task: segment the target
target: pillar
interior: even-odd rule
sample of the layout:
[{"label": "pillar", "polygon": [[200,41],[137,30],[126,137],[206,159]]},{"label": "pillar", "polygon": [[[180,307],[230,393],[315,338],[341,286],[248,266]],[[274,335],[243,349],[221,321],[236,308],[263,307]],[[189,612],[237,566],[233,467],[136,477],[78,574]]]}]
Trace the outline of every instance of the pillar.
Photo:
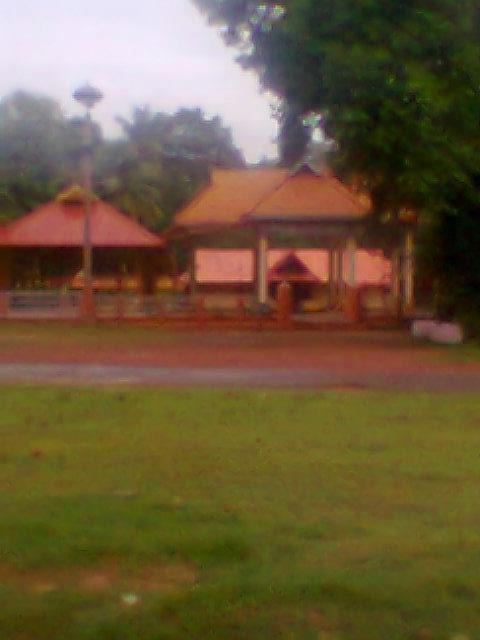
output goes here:
[{"label": "pillar", "polygon": [[260,304],[268,304],[268,236],[264,233],[259,233],[257,240],[256,271],[257,269],[257,299]]},{"label": "pillar", "polygon": [[343,249],[340,248],[335,251],[335,264],[336,286],[336,304],[337,308],[341,308],[343,303],[344,295],[344,276],[343,271],[344,253]]},{"label": "pillar", "polygon": [[392,254],[392,281],[391,288],[393,312],[398,317],[401,313],[402,304],[401,295],[401,258],[399,250],[395,250]]},{"label": "pillar", "polygon": [[347,239],[346,247],[347,269],[347,275],[346,280],[348,287],[353,288],[355,285],[355,272],[356,246],[356,241],[355,237],[351,236]]},{"label": "pillar", "polygon": [[192,298],[196,292],[196,249],[195,244],[191,241],[189,248],[189,255],[190,253],[189,261],[190,283],[190,291]]},{"label": "pillar", "polygon": [[408,314],[414,311],[414,273],[415,269],[414,260],[414,233],[412,229],[408,229],[405,234],[404,245],[403,277],[404,299],[403,311]]},{"label": "pillar", "polygon": [[336,288],[337,288],[336,265],[336,260],[335,249],[329,247],[328,252],[328,276],[329,298],[329,305],[331,309],[335,306],[337,293]]}]

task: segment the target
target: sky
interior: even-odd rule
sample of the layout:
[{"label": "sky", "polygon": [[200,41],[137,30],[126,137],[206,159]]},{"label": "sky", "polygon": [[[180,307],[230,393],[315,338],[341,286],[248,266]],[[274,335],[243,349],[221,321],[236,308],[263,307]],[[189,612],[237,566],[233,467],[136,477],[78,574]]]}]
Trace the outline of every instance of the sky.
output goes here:
[{"label": "sky", "polygon": [[253,162],[276,154],[275,138],[278,131],[270,110],[271,97],[260,92],[257,78],[253,73],[244,71],[235,61],[235,52],[225,46],[217,32],[188,0],[0,0],[0,97],[18,89],[44,93],[58,100],[68,115],[82,113],[71,97],[74,90],[87,81],[101,89],[106,98],[95,108],[94,118],[102,124],[105,135],[112,137],[120,133],[115,116],[129,116],[134,106],[148,105],[155,111],[173,112],[180,107],[201,107],[209,117],[218,114],[232,130],[235,142],[243,151],[248,161]]}]

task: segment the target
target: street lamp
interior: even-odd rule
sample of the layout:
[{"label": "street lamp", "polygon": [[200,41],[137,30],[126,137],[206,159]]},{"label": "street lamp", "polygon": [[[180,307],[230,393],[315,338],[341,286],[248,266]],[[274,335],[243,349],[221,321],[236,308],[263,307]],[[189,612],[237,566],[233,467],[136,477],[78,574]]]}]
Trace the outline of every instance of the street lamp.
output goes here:
[{"label": "street lamp", "polygon": [[91,115],[92,108],[103,98],[103,94],[93,86],[87,84],[74,91],[73,98],[86,108],[83,134],[84,138],[82,153],[82,179],[84,191],[84,217],[83,240],[83,291],[81,305],[82,316],[86,319],[93,319],[94,315],[92,263],[91,214],[92,208],[93,137],[93,131]]}]

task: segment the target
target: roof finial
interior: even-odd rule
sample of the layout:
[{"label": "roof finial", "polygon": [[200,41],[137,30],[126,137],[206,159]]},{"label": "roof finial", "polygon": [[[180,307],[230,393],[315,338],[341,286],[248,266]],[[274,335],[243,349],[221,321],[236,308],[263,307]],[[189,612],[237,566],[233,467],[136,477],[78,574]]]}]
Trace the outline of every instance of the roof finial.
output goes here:
[{"label": "roof finial", "polygon": [[324,119],[323,115],[317,112],[311,112],[305,116],[303,122],[306,127],[310,129],[310,139],[307,145],[305,155],[295,170],[297,171],[307,167],[314,173],[318,175],[328,175],[331,173],[328,160],[328,156],[335,144],[333,140],[326,137],[324,126]]}]

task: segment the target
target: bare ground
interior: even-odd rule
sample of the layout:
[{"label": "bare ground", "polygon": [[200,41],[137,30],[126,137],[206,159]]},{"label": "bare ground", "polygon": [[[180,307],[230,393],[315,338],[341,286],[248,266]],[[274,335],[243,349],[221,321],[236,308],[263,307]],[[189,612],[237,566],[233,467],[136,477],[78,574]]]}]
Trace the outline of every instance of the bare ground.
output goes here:
[{"label": "bare ground", "polygon": [[0,381],[17,382],[84,384],[147,384],[165,386],[275,387],[357,389],[369,388],[441,391],[480,391],[480,361],[466,361],[456,356],[457,352],[448,348],[414,343],[408,333],[400,330],[354,331],[257,331],[209,330],[166,331],[156,327],[128,327],[106,326],[85,328],[67,325],[46,327],[26,323],[0,332]]}]

